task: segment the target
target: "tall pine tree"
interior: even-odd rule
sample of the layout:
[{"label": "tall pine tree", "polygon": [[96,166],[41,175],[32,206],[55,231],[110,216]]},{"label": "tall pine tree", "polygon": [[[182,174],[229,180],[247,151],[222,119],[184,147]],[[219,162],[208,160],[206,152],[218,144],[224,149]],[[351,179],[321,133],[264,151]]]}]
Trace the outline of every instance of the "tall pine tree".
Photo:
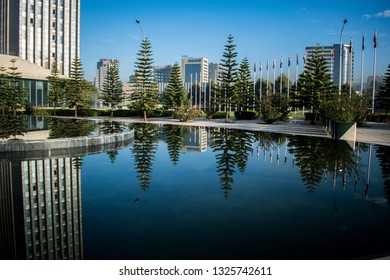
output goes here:
[{"label": "tall pine tree", "polygon": [[379,104],[378,104],[380,108],[385,109],[386,115],[386,123],[388,120],[388,112],[390,108],[390,63],[388,66],[387,72],[385,73],[385,77],[382,85],[381,85],[378,97]]},{"label": "tall pine tree", "polygon": [[254,100],[253,91],[253,84],[251,81],[251,77],[249,60],[248,60],[246,56],[241,63],[237,73],[237,86],[236,84],[237,96],[236,102],[238,109],[238,111],[248,110],[248,109],[253,107]]},{"label": "tall pine tree", "polygon": [[219,79],[221,84],[217,96],[216,100],[218,104],[223,106],[226,112],[225,117],[225,122],[228,122],[229,115],[229,111],[234,104],[235,106],[236,96],[237,68],[238,65],[236,60],[237,54],[235,50],[236,45],[233,44],[233,36],[230,34],[228,37],[227,45],[225,45],[225,50],[223,54],[223,59],[221,59],[221,73]]},{"label": "tall pine tree", "polygon": [[157,85],[154,79],[153,66],[153,62],[151,46],[150,40],[148,38],[144,38],[141,43],[141,48],[137,55],[137,60],[135,63],[135,87],[133,95],[131,96],[131,100],[134,108],[143,111],[144,121],[147,121],[147,111],[153,110],[157,107],[158,103],[159,95]]},{"label": "tall pine tree", "polygon": [[3,66],[0,66],[0,107],[2,111],[3,116],[4,115],[6,110],[7,104],[8,94],[7,90],[8,82],[8,76],[6,70],[7,69]]},{"label": "tall pine tree", "polygon": [[101,97],[103,101],[104,105],[109,106],[111,109],[111,117],[113,117],[113,111],[119,103],[121,103],[123,99],[123,89],[121,79],[120,81],[118,66],[116,62],[114,62],[109,68],[104,80],[103,84],[103,88]]},{"label": "tall pine tree", "polygon": [[173,67],[169,77],[168,84],[164,91],[163,101],[164,105],[168,108],[173,109],[177,112],[179,108],[185,105],[188,101],[187,93],[184,87],[183,82],[181,76],[180,67],[178,63],[174,63]]},{"label": "tall pine tree", "polygon": [[67,81],[66,88],[66,98],[68,103],[70,107],[75,107],[75,117],[77,117],[78,107],[87,107],[89,104],[89,90],[90,88],[87,81],[84,80],[84,76],[83,71],[82,64],[79,57],[75,57],[72,63],[70,79]]},{"label": "tall pine tree", "polygon": [[49,106],[53,106],[54,110],[54,115],[56,115],[56,107],[59,107],[61,103],[64,99],[65,89],[65,80],[59,77],[60,72],[59,70],[56,62],[53,62],[51,69],[51,74],[48,78],[49,87],[48,91],[47,100]]},{"label": "tall pine tree", "polygon": [[27,93],[25,89],[22,85],[21,78],[21,73],[17,71],[18,67],[15,66],[16,59],[11,59],[12,66],[7,69],[9,69],[8,74],[8,83],[5,90],[7,98],[7,103],[9,108],[13,111],[14,115],[16,115],[16,108],[21,107],[26,104],[25,103],[27,98]]},{"label": "tall pine tree", "polygon": [[314,123],[320,105],[323,98],[334,93],[334,88],[331,75],[329,73],[327,67],[327,63],[325,59],[322,55],[322,50],[320,46],[317,46],[313,51],[312,55],[308,58],[303,72],[299,76],[298,83],[298,87],[296,97],[300,104],[304,106],[312,106],[313,110],[313,114],[312,123]]}]

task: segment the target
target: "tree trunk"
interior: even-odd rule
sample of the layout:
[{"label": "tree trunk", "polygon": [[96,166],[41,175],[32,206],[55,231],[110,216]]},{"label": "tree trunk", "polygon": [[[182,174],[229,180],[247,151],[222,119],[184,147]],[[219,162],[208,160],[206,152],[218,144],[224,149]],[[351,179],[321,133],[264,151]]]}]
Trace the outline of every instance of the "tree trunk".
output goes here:
[{"label": "tree trunk", "polygon": [[77,104],[75,107],[75,118],[77,118]]},{"label": "tree trunk", "polygon": [[230,112],[226,111],[225,118],[225,123],[228,123],[229,121],[229,113]]},{"label": "tree trunk", "polygon": [[113,109],[111,109],[111,118],[113,118]]},{"label": "tree trunk", "polygon": [[147,119],[147,113],[144,109],[143,114],[144,112],[144,120],[146,123]]}]

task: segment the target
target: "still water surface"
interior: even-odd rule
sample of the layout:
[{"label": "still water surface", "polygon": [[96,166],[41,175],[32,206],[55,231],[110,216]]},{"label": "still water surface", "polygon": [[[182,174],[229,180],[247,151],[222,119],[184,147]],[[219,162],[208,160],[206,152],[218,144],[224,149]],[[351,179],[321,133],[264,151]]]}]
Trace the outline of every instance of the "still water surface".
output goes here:
[{"label": "still water surface", "polygon": [[[21,172],[20,181],[12,183],[21,187],[19,198],[13,201],[18,238],[3,246],[2,258],[51,259],[333,259],[368,258],[390,254],[390,147],[357,143],[353,148],[345,142],[326,139],[226,129],[146,124],[133,124],[135,138],[131,146],[94,155],[70,155],[61,159],[27,159],[3,164]],[[7,230],[2,232],[13,232],[6,213],[3,224]]]},{"label": "still water surface", "polygon": [[131,147],[119,150],[114,161],[112,156],[104,154],[89,156],[84,159],[82,171],[84,251],[85,259],[324,259],[361,258],[390,251],[389,164],[389,147],[375,146],[359,144],[353,150],[346,143],[316,138],[296,137],[267,133],[257,133],[245,131],[148,125],[136,127],[136,139]]}]

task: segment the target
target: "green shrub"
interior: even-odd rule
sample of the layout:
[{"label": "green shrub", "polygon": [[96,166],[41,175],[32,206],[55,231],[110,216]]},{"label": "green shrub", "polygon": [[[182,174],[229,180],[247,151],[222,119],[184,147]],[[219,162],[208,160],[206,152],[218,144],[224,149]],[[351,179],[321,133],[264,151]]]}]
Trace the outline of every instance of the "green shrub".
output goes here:
[{"label": "green shrub", "polygon": [[[372,114],[368,116],[368,120],[372,122],[376,122],[385,123],[386,121],[386,114],[382,113],[376,113]],[[389,122],[390,120],[390,115],[388,115],[387,118],[387,122]]]},{"label": "green shrub", "polygon": [[236,111],[235,110],[234,115],[236,119],[237,120],[252,120],[258,118],[259,115],[258,112],[251,110],[247,110],[249,111]]}]

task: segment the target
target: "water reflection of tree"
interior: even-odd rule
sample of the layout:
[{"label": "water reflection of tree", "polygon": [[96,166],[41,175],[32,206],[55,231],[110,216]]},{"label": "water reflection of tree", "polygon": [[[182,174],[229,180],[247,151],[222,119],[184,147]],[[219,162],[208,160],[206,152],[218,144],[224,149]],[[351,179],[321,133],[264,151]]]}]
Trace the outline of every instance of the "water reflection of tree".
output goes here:
[{"label": "water reflection of tree", "polygon": [[48,120],[48,125],[50,130],[49,134],[49,138],[53,139],[54,138],[77,137],[83,136],[87,136],[91,134],[91,132],[95,130],[96,124],[90,121],[82,119],[67,119],[53,118]]},{"label": "water reflection of tree", "polygon": [[126,126],[118,122],[112,121],[104,121],[100,123],[98,123],[98,125],[99,131],[104,134],[110,134],[119,133],[123,132],[126,128]]},{"label": "water reflection of tree", "polygon": [[174,166],[175,165],[176,166],[179,160],[180,155],[180,151],[185,144],[185,136],[188,131],[188,128],[184,126],[178,125],[164,125],[163,130],[165,134],[165,140],[167,144],[167,147],[170,158]]},{"label": "water reflection of tree", "polygon": [[135,168],[138,174],[137,177],[140,182],[140,187],[142,191],[147,191],[150,185],[152,174],[153,169],[152,168],[155,158],[155,154],[157,150],[158,132],[158,126],[154,124],[133,124],[134,132],[134,141],[131,150],[135,163]]},{"label": "water reflection of tree", "polygon": [[384,195],[387,200],[387,203],[390,204],[390,146],[377,146],[376,149],[377,158],[378,158],[380,162],[379,164],[382,170],[382,177],[384,180]]},{"label": "water reflection of tree", "polygon": [[332,172],[335,177],[342,176],[344,186],[346,182],[346,176],[358,171],[358,156],[346,141],[336,141],[324,138],[304,137],[289,137],[289,151],[295,156],[296,164],[299,168],[302,180],[306,186],[307,190],[312,193],[316,190],[323,177],[327,175],[328,171]]},{"label": "water reflection of tree", "polygon": [[232,132],[236,140],[235,153],[237,166],[242,174],[246,170],[249,154],[252,150],[252,144],[255,138],[254,133],[249,131],[239,130],[230,131]]},{"label": "water reflection of tree", "polygon": [[249,154],[252,148],[251,144],[254,138],[253,132],[221,128],[222,129],[211,130],[211,147],[216,154],[217,166],[217,172],[220,178],[220,182],[224,191],[225,198],[228,198],[234,182],[233,176],[235,172],[236,164],[241,172],[245,172]]},{"label": "water reflection of tree", "polygon": [[27,129],[24,116],[10,115],[0,115],[0,138],[7,139],[13,136],[16,138],[17,135],[23,135],[27,130]]},{"label": "water reflection of tree", "polygon": [[[109,134],[120,133],[126,130],[126,126],[118,122],[112,121],[104,121],[100,123],[98,123],[98,128],[100,133],[105,134]],[[117,154],[118,156],[118,151],[116,150],[111,150],[113,151],[108,151],[107,154],[109,158],[111,163],[114,164]]]}]

